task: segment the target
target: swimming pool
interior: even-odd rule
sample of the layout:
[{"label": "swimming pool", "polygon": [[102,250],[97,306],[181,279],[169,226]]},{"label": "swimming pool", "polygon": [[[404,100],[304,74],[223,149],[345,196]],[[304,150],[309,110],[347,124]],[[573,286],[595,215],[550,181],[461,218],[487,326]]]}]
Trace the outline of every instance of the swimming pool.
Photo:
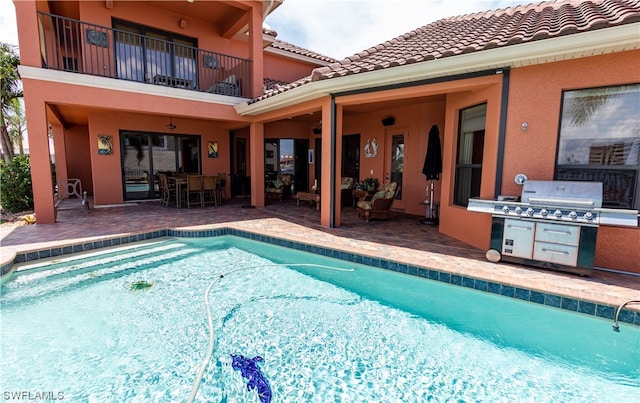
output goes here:
[{"label": "swimming pool", "polygon": [[[610,321],[411,276],[234,237],[225,236],[205,239],[180,239],[153,242],[96,254],[90,258],[73,257],[15,274],[13,279],[2,286],[0,389],[4,392],[22,391],[61,393],[70,401],[185,401],[190,392],[198,369],[207,349],[208,332],[203,297],[211,281],[219,280],[209,293],[215,332],[215,347],[197,396],[202,401],[258,401],[256,391],[247,391],[246,382],[231,366],[231,354],[265,357],[261,367],[273,390],[274,401],[319,402],[383,402],[445,400],[466,401],[629,401],[640,392],[640,329],[624,323],[620,334],[612,331]],[[354,271],[340,271],[315,267],[282,267],[282,263],[314,263]],[[150,289],[133,291],[131,285],[142,280],[154,284]],[[260,267],[236,272],[220,278],[221,274],[243,267]]]}]

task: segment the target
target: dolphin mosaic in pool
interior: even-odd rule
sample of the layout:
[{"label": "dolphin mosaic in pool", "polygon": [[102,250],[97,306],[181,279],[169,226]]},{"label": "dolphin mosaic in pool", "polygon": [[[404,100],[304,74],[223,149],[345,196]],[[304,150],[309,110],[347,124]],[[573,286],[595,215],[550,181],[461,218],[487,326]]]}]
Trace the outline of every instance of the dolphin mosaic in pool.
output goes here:
[{"label": "dolphin mosaic in pool", "polygon": [[261,403],[270,403],[272,394],[270,386],[266,378],[258,366],[257,362],[261,362],[265,360],[260,356],[257,356],[253,358],[248,358],[241,355],[236,355],[232,354],[232,368],[241,372],[243,378],[247,378],[247,390],[257,389],[257,392]]}]

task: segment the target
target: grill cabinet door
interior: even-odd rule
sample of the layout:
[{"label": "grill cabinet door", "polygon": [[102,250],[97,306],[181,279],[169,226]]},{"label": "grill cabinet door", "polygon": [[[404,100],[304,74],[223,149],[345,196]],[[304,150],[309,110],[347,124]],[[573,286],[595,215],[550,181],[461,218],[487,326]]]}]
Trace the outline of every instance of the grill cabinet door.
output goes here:
[{"label": "grill cabinet door", "polygon": [[530,221],[526,221],[513,219],[505,219],[505,223],[502,250],[503,255],[531,259],[533,255],[533,250],[535,223]]},{"label": "grill cabinet door", "polygon": [[534,260],[550,262],[570,266],[576,266],[577,264],[579,237],[580,239],[580,226],[562,224],[542,223],[538,223],[535,232],[535,237]]}]

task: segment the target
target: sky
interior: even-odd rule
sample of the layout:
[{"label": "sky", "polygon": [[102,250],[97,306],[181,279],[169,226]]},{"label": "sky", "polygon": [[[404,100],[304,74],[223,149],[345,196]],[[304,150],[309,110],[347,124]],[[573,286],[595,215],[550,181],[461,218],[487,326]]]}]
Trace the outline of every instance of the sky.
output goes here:
[{"label": "sky", "polygon": [[[277,32],[279,39],[333,58],[340,59],[355,54],[432,22],[442,18],[508,7],[522,4],[537,3],[542,0],[285,0],[283,4],[268,17],[264,23]],[[12,0],[0,0],[0,41],[18,46],[14,7]]]}]

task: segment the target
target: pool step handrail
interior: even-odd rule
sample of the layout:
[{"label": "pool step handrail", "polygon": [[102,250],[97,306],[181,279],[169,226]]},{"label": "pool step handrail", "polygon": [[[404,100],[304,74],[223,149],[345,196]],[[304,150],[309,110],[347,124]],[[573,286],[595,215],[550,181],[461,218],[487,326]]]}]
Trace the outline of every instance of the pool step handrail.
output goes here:
[{"label": "pool step handrail", "polygon": [[640,303],[640,300],[629,300],[620,305],[617,309],[614,320],[613,329],[614,331],[618,332],[620,331],[618,322],[618,318],[621,311],[626,305],[634,303]]}]

